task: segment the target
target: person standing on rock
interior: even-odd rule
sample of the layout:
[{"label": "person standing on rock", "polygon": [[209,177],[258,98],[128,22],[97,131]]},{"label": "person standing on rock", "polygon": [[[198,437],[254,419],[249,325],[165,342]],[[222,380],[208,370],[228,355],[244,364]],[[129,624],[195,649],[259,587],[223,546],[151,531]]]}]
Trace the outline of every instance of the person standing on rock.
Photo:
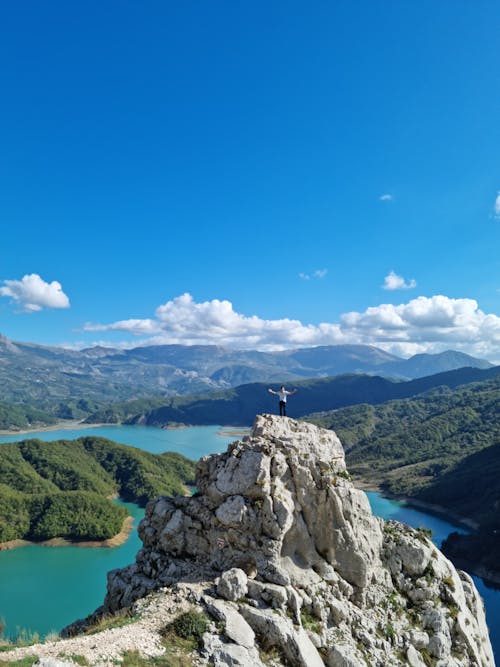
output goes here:
[{"label": "person standing on rock", "polygon": [[272,394],[279,396],[279,412],[280,416],[286,416],[286,411],[287,397],[296,393],[299,389],[295,389],[291,391],[287,391],[284,386],[281,386],[279,391],[277,392],[269,388],[268,391]]}]

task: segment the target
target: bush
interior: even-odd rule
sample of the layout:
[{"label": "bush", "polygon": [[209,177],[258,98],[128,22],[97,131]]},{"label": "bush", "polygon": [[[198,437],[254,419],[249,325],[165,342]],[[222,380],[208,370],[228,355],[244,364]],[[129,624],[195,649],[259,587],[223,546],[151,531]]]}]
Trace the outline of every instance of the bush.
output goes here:
[{"label": "bush", "polygon": [[172,625],[173,629],[177,635],[184,639],[200,640],[202,636],[208,629],[209,622],[207,618],[202,612],[190,611],[182,614],[173,621]]}]

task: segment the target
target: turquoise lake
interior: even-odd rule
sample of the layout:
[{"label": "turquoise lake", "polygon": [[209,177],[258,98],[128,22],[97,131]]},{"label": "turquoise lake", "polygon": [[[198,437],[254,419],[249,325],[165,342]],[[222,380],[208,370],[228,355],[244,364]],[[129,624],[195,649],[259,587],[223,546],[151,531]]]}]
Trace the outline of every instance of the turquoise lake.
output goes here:
[{"label": "turquoise lake", "polygon": [[[22,628],[44,635],[53,630],[57,631],[74,620],[84,617],[102,603],[106,588],[106,572],[133,562],[141,543],[137,535],[136,527],[144,511],[132,504],[125,504],[135,519],[135,527],[126,543],[113,549],[101,548],[53,547],[30,546],[10,551],[0,552],[0,618],[6,622],[6,636],[15,637]],[[155,453],[175,450],[195,460],[206,454],[222,451],[237,437],[218,427],[195,427],[179,430],[165,430],[137,426],[105,426],[5,436],[0,436],[0,443],[36,437],[46,441],[58,439],[71,439],[87,435],[101,436]],[[403,503],[384,498],[370,491],[368,495],[374,513],[383,518],[402,521],[414,527],[423,527],[432,529],[434,542],[439,546],[450,532],[462,529],[442,519],[410,507]],[[475,576],[475,583],[485,602],[487,620],[495,655],[500,658],[500,591],[489,587]]]}]

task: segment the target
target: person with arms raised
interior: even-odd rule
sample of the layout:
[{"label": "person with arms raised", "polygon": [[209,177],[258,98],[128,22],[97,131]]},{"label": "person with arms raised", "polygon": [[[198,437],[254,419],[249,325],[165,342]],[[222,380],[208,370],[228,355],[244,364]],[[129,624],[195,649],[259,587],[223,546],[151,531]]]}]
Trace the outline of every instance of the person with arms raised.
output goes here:
[{"label": "person with arms raised", "polygon": [[279,396],[279,412],[280,416],[286,416],[287,397],[296,393],[299,390],[296,388],[291,391],[286,390],[285,386],[281,386],[279,391],[275,391],[270,388],[267,390],[272,394]]}]

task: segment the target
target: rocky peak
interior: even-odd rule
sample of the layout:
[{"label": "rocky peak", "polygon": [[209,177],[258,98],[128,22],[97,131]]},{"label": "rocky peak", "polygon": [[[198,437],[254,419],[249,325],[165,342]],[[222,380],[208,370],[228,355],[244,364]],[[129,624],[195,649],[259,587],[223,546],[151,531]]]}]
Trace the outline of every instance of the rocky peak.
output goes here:
[{"label": "rocky peak", "polygon": [[144,544],[132,566],[109,573],[107,595],[103,610],[108,613],[130,606],[159,588],[165,597],[182,591],[188,601],[222,622],[203,637],[203,657],[216,665],[262,665],[260,651],[273,647],[288,665],[346,667],[399,665],[449,667],[494,666],[481,600],[469,575],[458,571],[423,534],[396,522],[385,522],[373,516],[366,495],[354,487],[346,470],[342,444],[333,432],[287,418],[258,415],[251,435],[230,445],[227,452],[202,458],[197,466],[197,493],[191,497],[160,498],[149,504],[138,531]]}]

